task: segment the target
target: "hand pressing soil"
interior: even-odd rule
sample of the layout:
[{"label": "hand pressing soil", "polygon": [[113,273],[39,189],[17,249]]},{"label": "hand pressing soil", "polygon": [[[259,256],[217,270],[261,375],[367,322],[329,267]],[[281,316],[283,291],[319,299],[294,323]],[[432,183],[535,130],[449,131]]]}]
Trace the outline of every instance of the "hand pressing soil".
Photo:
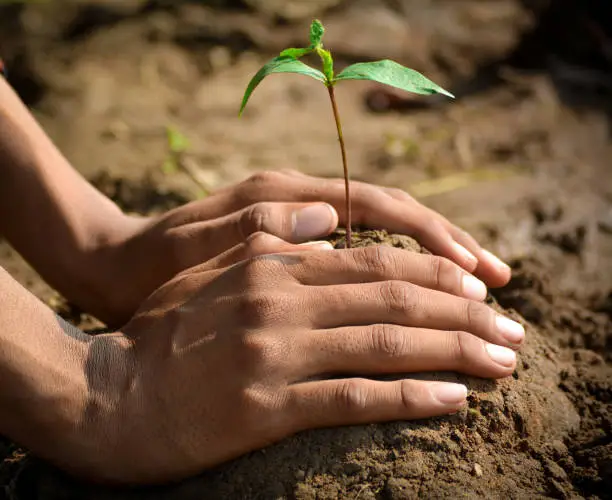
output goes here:
[{"label": "hand pressing soil", "polygon": [[[399,499],[426,496],[430,498],[453,497],[459,491],[470,497],[492,497],[503,491],[512,498],[544,498],[571,494],[573,490],[569,476],[558,463],[565,464],[569,455],[566,442],[581,423],[578,411],[558,384],[569,366],[560,359],[559,352],[541,331],[527,324],[527,342],[519,355],[518,365],[512,376],[495,382],[451,373],[410,374],[411,378],[465,383],[470,390],[467,407],[450,417],[307,431],[257,452],[252,453],[181,484],[141,491],[112,490],[75,483],[46,467],[28,469],[37,476],[36,488],[48,498],[136,499],[265,498],[331,499],[336,498],[380,498]],[[427,253],[417,242],[405,236],[387,234],[383,231],[363,231],[355,234],[355,246],[385,245]],[[490,297],[487,302],[496,310],[524,323],[518,314],[503,309]],[[331,239],[340,247],[344,240],[340,233]]]}]

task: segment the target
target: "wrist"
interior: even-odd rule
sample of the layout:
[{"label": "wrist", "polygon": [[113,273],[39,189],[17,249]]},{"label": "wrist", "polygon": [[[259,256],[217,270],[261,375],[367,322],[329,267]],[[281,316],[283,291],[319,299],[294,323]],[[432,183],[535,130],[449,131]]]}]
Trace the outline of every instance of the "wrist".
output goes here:
[{"label": "wrist", "polygon": [[[42,337],[51,339],[48,346],[19,343],[19,336],[15,342],[10,342],[16,333],[11,333],[11,337],[4,338],[2,347],[5,351],[0,368],[2,408],[10,408],[10,411],[0,412],[2,430],[15,440],[33,448],[48,441],[56,430],[75,426],[84,404],[86,382],[79,372],[79,365],[85,360],[85,351],[81,345],[82,339],[64,337],[57,325],[37,325],[48,330]],[[30,431],[36,429],[35,433]]]},{"label": "wrist", "polygon": [[[119,472],[114,467],[120,446],[121,432],[127,391],[130,386],[131,372],[129,368],[127,344],[119,334],[90,337],[75,329],[62,327],[68,339],[62,346],[54,342],[44,359],[32,360],[29,368],[1,374],[5,378],[0,396],[2,407],[11,411],[0,412],[0,428],[3,433],[38,456],[77,476],[111,481]],[[78,339],[70,338],[73,331],[78,333]],[[26,360],[20,359],[20,366]]]},{"label": "wrist", "polygon": [[0,433],[28,448],[35,454],[75,472],[93,470],[112,453],[126,396],[133,385],[130,341],[121,334],[90,336],[65,322],[20,285],[0,267],[0,295],[3,299],[0,312]]},{"label": "wrist", "polygon": [[118,326],[129,318],[137,305],[133,303],[130,293],[134,278],[131,274],[139,262],[134,260],[134,245],[138,238],[150,224],[150,218],[129,216],[122,213],[113,223],[99,229],[95,234],[91,234],[89,244],[82,246],[77,252],[78,256],[74,261],[64,287],[59,289],[65,296],[85,310],[91,313],[112,326]]},{"label": "wrist", "polygon": [[103,482],[120,484],[125,482],[125,471],[133,467],[132,457],[138,457],[145,443],[137,439],[138,433],[145,419],[151,420],[151,416],[142,414],[141,393],[141,385],[133,341],[121,333],[94,336],[89,345],[84,375],[87,382],[87,393],[83,410],[78,422],[77,431],[72,439],[67,439],[73,446],[69,453],[59,465],[77,476]]},{"label": "wrist", "polygon": [[[81,345],[73,363],[66,364],[62,388],[54,387],[32,399],[28,412],[31,417],[23,423],[29,434],[22,442],[38,456],[79,477],[111,482],[120,472],[115,467],[121,452],[121,444],[124,437],[123,429],[133,374],[130,361],[130,343],[120,334],[85,336],[82,332]],[[66,333],[71,330],[64,327]],[[58,366],[59,361],[52,365]]]},{"label": "wrist", "polygon": [[57,464],[76,475],[106,481],[113,481],[121,472],[117,468],[122,451],[122,444],[125,439],[125,428],[130,424],[127,407],[134,391],[135,372],[134,368],[132,342],[120,333],[93,336],[88,343],[86,359],[83,369],[83,377],[86,382],[85,395],[74,433],[65,438],[65,442],[71,445],[66,456]]},{"label": "wrist", "polygon": [[[130,316],[134,306],[131,302],[126,300],[126,294],[130,287],[130,278],[129,273],[133,267],[128,258],[132,242],[149,223],[147,218],[133,217],[120,213],[106,218],[104,224],[81,224],[82,230],[74,242],[65,242],[61,251],[54,254],[52,267],[33,264],[43,277],[48,282],[72,303],[111,326],[117,326]],[[126,308],[130,310],[130,314],[122,313]]]}]

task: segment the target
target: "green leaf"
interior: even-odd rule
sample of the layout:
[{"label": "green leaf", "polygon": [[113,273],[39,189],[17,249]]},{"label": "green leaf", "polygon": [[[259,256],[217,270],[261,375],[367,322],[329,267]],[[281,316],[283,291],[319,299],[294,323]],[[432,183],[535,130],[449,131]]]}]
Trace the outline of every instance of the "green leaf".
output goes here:
[{"label": "green leaf", "polygon": [[319,47],[325,32],[325,29],[323,25],[319,20],[315,19],[311,24],[310,33],[310,39],[311,47],[314,48]]},{"label": "green leaf", "polygon": [[256,88],[266,76],[275,73],[292,73],[305,75],[320,81],[325,82],[325,76],[322,72],[303,63],[293,58],[285,57],[277,57],[264,65],[252,79],[246,89],[242,102],[239,115],[242,115],[250,97]]},{"label": "green leaf", "polygon": [[290,57],[288,58],[298,59],[311,52],[314,49],[308,48],[288,48],[281,52],[279,57],[281,58]]},{"label": "green leaf", "polygon": [[189,142],[187,138],[176,129],[170,126],[167,126],[166,129],[168,146],[170,151],[173,153],[178,154],[185,152],[189,146]]},{"label": "green leaf", "polygon": [[391,60],[383,60],[381,61],[366,63],[357,63],[346,68],[336,77],[335,81],[346,80],[371,80],[410,92],[427,95],[436,94],[442,94],[454,98],[452,94],[442,88],[418,72],[414,70],[407,68]]},{"label": "green leaf", "polygon": [[175,158],[173,157],[169,157],[164,160],[162,167],[162,171],[167,175],[175,174],[178,170],[178,166]]},{"label": "green leaf", "polygon": [[333,61],[332,56],[330,52],[326,50],[321,48],[316,48],[317,52],[321,59],[323,64],[323,71],[328,81],[332,82],[334,78]]}]

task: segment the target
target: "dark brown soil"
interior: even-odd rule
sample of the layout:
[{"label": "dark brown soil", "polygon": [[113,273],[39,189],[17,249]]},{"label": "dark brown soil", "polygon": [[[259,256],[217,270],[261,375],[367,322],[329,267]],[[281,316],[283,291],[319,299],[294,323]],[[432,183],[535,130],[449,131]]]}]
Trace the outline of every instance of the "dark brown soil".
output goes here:
[{"label": "dark brown soil", "polygon": [[[423,421],[306,432],[178,485],[134,491],[106,489],[73,481],[4,440],[0,440],[0,499],[107,499],[296,498],[300,499],[507,498],[610,498],[612,490],[612,180],[609,124],[604,112],[612,101],[612,95],[583,89],[592,80],[581,78],[581,92],[600,98],[594,110],[568,108],[558,82],[574,83],[563,66],[547,66],[546,42],[554,45],[555,56],[575,64],[596,61],[598,75],[602,72],[601,60],[585,56],[588,33],[570,48],[567,33],[582,34],[586,28],[567,24],[570,1],[543,16],[551,23],[542,27],[524,2],[508,0],[420,2],[332,2],[324,20],[339,34],[330,43],[342,62],[391,56],[449,82],[479,74],[479,68],[517,59],[540,74],[504,70],[495,87],[461,84],[466,96],[450,107],[376,115],[367,110],[371,88],[357,86],[340,96],[354,177],[404,188],[470,231],[486,246],[514,264],[514,279],[506,288],[494,291],[490,301],[527,326],[528,339],[513,377],[495,383],[448,374],[423,375],[466,382],[471,390],[468,408],[455,416]],[[259,90],[250,116],[240,123],[234,117],[244,84],[260,62],[295,37],[294,13],[282,1],[276,15],[248,0],[254,11],[246,11],[238,0],[230,9],[176,1],[174,7],[140,8],[150,2],[126,2],[125,10],[112,7],[101,24],[77,6],[57,12],[47,6],[31,6],[18,24],[0,16],[0,36],[39,119],[78,169],[127,210],[145,213],[159,212],[196,196],[189,179],[160,173],[165,153],[164,126],[174,124],[191,139],[190,156],[211,188],[234,182],[254,171],[292,166],[310,174],[337,175],[340,169],[332,122],[314,121],[313,116],[329,117],[328,103],[306,81],[273,79]],[[5,243],[0,242],[0,264],[40,297],[82,327],[93,328],[100,324],[60,300]],[[390,244],[414,251],[422,250],[412,239],[376,231],[359,233],[360,244]],[[534,25],[540,50],[537,61],[520,59],[531,39],[520,35]],[[556,2],[530,2],[539,9]],[[554,28],[561,12],[563,31]],[[396,109],[411,108],[401,101]]]}]

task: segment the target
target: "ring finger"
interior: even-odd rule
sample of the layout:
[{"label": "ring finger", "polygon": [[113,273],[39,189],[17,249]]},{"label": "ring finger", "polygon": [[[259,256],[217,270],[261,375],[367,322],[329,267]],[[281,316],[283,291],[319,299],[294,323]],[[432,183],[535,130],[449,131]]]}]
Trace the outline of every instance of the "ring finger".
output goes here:
[{"label": "ring finger", "polygon": [[463,331],[471,333],[489,342],[510,347],[517,348],[523,341],[525,333],[524,328],[518,323],[493,311],[490,307],[483,303],[432,290],[401,281],[387,281],[354,285],[338,285],[322,287],[311,287],[309,298],[312,324],[315,328],[324,329],[346,326],[353,326],[388,323],[411,327],[453,331]]},{"label": "ring finger", "polygon": [[498,378],[510,375],[514,369],[516,362],[516,355],[514,351],[505,347],[488,343],[475,336],[463,331],[444,331],[405,327],[392,324],[376,324],[367,326],[345,327],[327,330],[311,331],[298,339],[303,344],[301,352],[308,352],[307,363],[300,366],[303,371],[299,376],[304,377],[326,374],[369,374],[412,373],[428,371],[454,371],[486,378]]}]

